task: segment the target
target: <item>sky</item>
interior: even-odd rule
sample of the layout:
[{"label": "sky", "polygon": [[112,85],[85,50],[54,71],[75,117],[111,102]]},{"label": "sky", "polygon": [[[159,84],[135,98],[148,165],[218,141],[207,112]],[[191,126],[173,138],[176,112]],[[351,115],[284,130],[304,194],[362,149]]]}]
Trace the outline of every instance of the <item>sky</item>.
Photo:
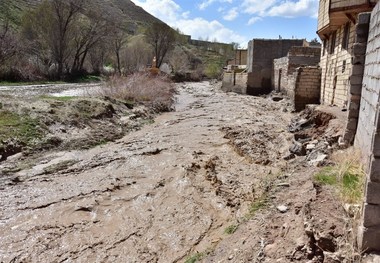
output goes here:
[{"label": "sky", "polygon": [[281,36],[283,39],[288,38],[298,38],[310,40],[316,38],[318,5],[319,0],[131,0],[137,5],[142,7],[148,12],[173,27],[188,35],[191,35],[193,39],[199,39],[229,43],[234,42],[239,43],[241,47],[246,47],[249,40],[256,38],[268,38],[277,39]]}]

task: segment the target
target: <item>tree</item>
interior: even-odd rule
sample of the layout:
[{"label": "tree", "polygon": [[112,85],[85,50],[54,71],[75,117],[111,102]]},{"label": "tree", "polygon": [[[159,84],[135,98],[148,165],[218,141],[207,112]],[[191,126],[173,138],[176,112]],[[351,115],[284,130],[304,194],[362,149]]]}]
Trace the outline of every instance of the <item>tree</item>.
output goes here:
[{"label": "tree", "polygon": [[56,64],[57,68],[56,76],[59,78],[63,77],[64,70],[71,52],[70,48],[73,40],[73,33],[77,20],[78,16],[82,10],[84,4],[84,0],[46,0],[38,6],[38,8],[30,12],[24,19],[24,35],[35,43],[37,50],[46,49],[51,53],[51,60]]},{"label": "tree", "polygon": [[153,23],[147,30],[145,34],[147,42],[153,47],[158,69],[162,64],[164,59],[170,49],[172,49],[176,40],[176,35],[174,30],[165,24],[161,23]]},{"label": "tree", "polygon": [[0,65],[3,65],[16,55],[18,50],[18,40],[15,33],[13,32],[11,28],[8,20],[6,20],[3,25],[0,26]]}]

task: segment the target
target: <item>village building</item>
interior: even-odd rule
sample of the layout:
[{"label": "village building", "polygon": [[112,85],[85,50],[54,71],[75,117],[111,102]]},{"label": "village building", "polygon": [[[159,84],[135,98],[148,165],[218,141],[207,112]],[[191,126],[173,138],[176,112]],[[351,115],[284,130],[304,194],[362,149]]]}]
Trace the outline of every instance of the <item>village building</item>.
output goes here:
[{"label": "village building", "polygon": [[348,103],[349,91],[349,86],[355,83],[355,79],[350,78],[353,72],[353,49],[355,42],[355,32],[357,19],[359,13],[372,10],[377,1],[369,0],[354,0],[350,1],[334,0],[321,0],[319,7],[318,29],[317,33],[321,39],[323,46],[321,56],[321,61],[320,65],[322,69],[321,86],[321,103],[328,105],[336,105],[342,108],[346,108]]},{"label": "village building", "polygon": [[273,64],[273,72],[272,85],[275,91],[284,93],[290,97],[296,111],[303,110],[307,104],[320,104],[320,94],[321,72],[319,65],[321,48],[318,46],[311,46],[309,47],[292,47],[289,51],[286,57],[283,57],[278,59],[274,59]]},{"label": "village building", "polygon": [[303,39],[253,39],[248,44],[246,68],[244,71],[240,72],[240,70],[236,72],[235,70],[224,72],[222,88],[225,91],[231,91],[244,94],[255,95],[270,93],[274,88],[272,84],[273,68],[273,60],[279,58],[286,56],[291,48],[296,46],[301,47],[309,46],[309,43]]},{"label": "village building", "polygon": [[359,149],[362,155],[362,160],[366,174],[365,194],[361,220],[358,235],[359,250],[370,252],[375,251],[380,252],[380,58],[379,54],[380,42],[380,4],[372,0],[353,0],[349,1],[333,0],[320,0],[318,23],[318,34],[323,42],[323,48],[321,54],[322,79],[321,88],[321,103],[328,105],[335,105],[347,111],[347,116],[345,132],[343,137],[347,144],[353,144]]}]

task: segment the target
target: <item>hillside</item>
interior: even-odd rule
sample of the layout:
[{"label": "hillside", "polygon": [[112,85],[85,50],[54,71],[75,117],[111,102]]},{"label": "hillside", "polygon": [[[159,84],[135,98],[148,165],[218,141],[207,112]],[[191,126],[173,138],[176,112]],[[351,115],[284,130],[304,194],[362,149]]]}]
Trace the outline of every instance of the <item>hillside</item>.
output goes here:
[{"label": "hillside", "polygon": [[[96,11],[101,14],[102,14],[105,19],[120,23],[127,22],[136,26],[146,26],[156,22],[163,22],[146,12],[146,11],[129,0],[90,0],[86,6],[88,10]],[[29,8],[34,8],[41,0],[0,0],[0,20],[4,21],[6,17],[16,25],[20,25],[22,14]]]}]

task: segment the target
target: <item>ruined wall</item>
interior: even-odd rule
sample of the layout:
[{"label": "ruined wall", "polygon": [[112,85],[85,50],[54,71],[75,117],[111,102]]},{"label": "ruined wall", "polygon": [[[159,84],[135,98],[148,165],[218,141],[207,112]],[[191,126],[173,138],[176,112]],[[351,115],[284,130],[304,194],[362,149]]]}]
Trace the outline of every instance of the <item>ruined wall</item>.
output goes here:
[{"label": "ruined wall", "polygon": [[361,249],[369,252],[374,250],[380,252],[380,157],[380,116],[379,112],[380,100],[380,57],[379,53],[380,45],[380,36],[378,33],[380,29],[380,6],[378,3],[372,13],[371,18],[366,55],[363,83],[361,94],[360,109],[358,127],[355,141],[355,145],[361,149],[366,164],[367,172],[367,178],[365,200],[362,217],[362,224],[359,230],[359,236],[358,240]]},{"label": "ruined wall", "polygon": [[317,66],[310,66],[308,67],[301,67],[297,69],[293,75],[295,76],[294,101],[294,106],[296,111],[300,111],[304,109],[307,104],[320,104],[320,89],[321,73],[321,69]]},{"label": "ruined wall", "polygon": [[247,85],[248,75],[249,74],[245,73],[224,72],[223,76],[222,85],[222,90],[226,92],[235,92],[241,94],[246,94],[247,90]]},{"label": "ruined wall", "polygon": [[349,37],[348,48],[346,49],[342,47],[344,35],[344,29],[345,25],[341,25],[336,32],[336,37],[334,42],[334,33],[330,34],[328,39],[325,39],[321,54],[321,60],[320,65],[322,69],[322,76],[321,99],[321,103],[328,105],[336,105],[339,107],[346,107],[348,98],[349,77],[350,77],[352,68],[351,57],[352,59],[351,51],[354,43],[355,27],[353,23],[349,22]]},{"label": "ruined wall", "polygon": [[287,95],[291,97],[294,93],[295,74],[293,75],[297,68],[307,66],[318,66],[320,59],[320,47],[292,47],[289,51],[287,57],[275,59],[273,63],[274,67],[273,71],[272,86],[277,91],[284,91]]},{"label": "ruined wall", "polygon": [[297,40],[291,39],[287,40],[283,39],[275,40],[255,39],[250,41],[248,45],[248,81],[247,93],[252,95],[256,95],[265,93],[269,93],[272,89],[272,80],[273,64],[273,60],[278,58],[285,57],[293,46],[306,46],[305,40]]},{"label": "ruined wall", "polygon": [[228,65],[247,65],[247,59],[248,51],[244,49],[237,49],[239,50],[235,50],[234,59],[228,61]]}]

